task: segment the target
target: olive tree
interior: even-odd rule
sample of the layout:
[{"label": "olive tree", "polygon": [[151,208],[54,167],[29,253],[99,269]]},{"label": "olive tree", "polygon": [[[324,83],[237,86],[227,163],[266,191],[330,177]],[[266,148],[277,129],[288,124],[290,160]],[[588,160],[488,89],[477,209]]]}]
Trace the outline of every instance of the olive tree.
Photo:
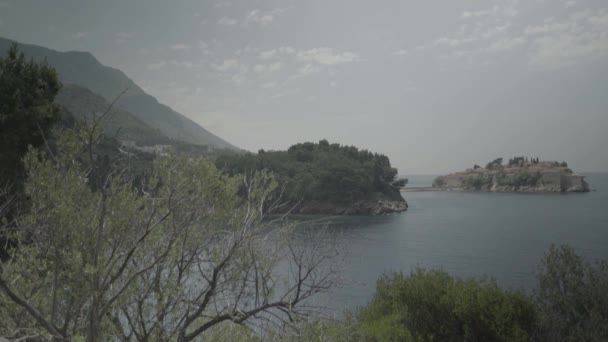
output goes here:
[{"label": "olive tree", "polygon": [[603,260],[594,265],[587,262],[570,247],[566,246],[557,247],[552,245],[542,260],[538,274],[539,285],[535,295],[536,305],[540,320],[539,325],[543,338],[548,341],[603,341],[608,340],[608,262]]},{"label": "olive tree", "polygon": [[[223,175],[208,160],[185,157],[158,158],[146,176],[134,177],[128,171],[131,157],[113,158],[96,153],[95,146],[103,136],[94,127],[59,134],[55,153],[30,150],[24,161],[29,176],[24,189],[31,202],[30,210],[5,227],[4,232],[19,242],[11,251],[11,259],[0,265],[0,335],[11,337],[36,336],[41,339],[98,341],[105,338],[115,340],[161,340],[192,341],[223,324],[233,323],[248,327],[261,323],[284,325],[316,309],[307,304],[307,298],[330,288],[335,280],[329,263],[334,252],[332,246],[296,243],[293,226],[280,219],[265,218],[265,214],[279,204],[277,183],[269,173],[259,172],[249,177]],[[285,267],[278,271],[279,262]]]}]

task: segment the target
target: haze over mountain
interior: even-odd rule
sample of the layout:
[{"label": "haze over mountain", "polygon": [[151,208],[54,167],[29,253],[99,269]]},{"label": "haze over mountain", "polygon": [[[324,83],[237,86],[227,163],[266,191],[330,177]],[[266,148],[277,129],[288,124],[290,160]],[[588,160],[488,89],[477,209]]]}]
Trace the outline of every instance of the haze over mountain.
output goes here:
[{"label": "haze over mountain", "polygon": [[[107,108],[108,104],[117,99],[108,127],[110,135],[116,134],[118,130],[122,130],[120,138],[124,140],[133,140],[139,143],[158,144],[169,143],[170,139],[197,145],[211,146],[216,148],[238,150],[234,146],[213,134],[183,115],[160,103],[153,97],[147,94],[121,71],[101,64],[91,53],[75,51],[61,52],[39,46],[19,43],[20,50],[29,58],[40,60],[44,59],[57,70],[59,77],[65,86],[58,98],[58,102],[78,116],[90,119],[93,114],[100,114]],[[5,54],[13,41],[0,37],[0,53]]]},{"label": "haze over mountain", "polygon": [[64,51],[71,50],[89,51],[104,64],[123,70],[149,94],[244,150],[283,150],[296,143],[326,139],[383,153],[405,174],[443,174],[502,156],[531,155],[548,160],[567,160],[577,172],[608,171],[608,95],[608,4],[606,0],[483,0],[421,1],[388,0],[368,1],[334,0],[220,0],[208,1],[120,0],[94,1],[52,0],[0,0],[0,35]]}]

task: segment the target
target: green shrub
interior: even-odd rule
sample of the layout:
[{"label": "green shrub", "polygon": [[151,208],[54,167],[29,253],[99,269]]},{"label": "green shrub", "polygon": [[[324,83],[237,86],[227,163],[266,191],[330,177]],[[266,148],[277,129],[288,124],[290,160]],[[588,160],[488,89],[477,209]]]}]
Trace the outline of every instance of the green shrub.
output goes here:
[{"label": "green shrub", "polygon": [[362,333],[367,340],[379,341],[527,341],[531,339],[535,326],[536,318],[533,304],[530,298],[520,291],[501,290],[492,279],[476,279],[464,280],[453,277],[443,271],[418,269],[407,276],[401,273],[385,275],[378,281],[376,294],[368,305],[362,308],[359,314]]}]

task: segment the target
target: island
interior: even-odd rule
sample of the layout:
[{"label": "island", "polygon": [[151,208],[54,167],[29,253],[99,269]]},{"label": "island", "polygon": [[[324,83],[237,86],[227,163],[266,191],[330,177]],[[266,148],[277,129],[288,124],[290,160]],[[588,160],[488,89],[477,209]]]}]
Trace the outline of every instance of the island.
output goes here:
[{"label": "island", "polygon": [[490,162],[484,167],[476,165],[471,169],[437,177],[433,182],[433,188],[438,190],[508,192],[589,192],[589,187],[584,176],[573,173],[566,162],[548,161],[542,161],[537,158],[530,158],[521,156],[509,159],[507,163],[503,166],[503,158],[498,158]]},{"label": "island", "polygon": [[254,171],[269,170],[284,188],[282,192],[283,211],[295,214],[338,215],[369,215],[374,216],[407,211],[408,205],[401,195],[400,189],[407,184],[407,179],[397,179],[397,169],[392,167],[388,156],[330,142],[324,139],[317,143],[307,142],[294,145],[285,151],[270,151],[260,150],[257,154],[251,153],[218,156],[215,161],[216,167],[229,175],[251,175]]}]

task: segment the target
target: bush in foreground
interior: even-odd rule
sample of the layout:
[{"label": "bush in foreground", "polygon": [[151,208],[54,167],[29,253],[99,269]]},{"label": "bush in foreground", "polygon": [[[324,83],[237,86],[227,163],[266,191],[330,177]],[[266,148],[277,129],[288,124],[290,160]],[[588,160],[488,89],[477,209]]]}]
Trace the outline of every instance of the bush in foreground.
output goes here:
[{"label": "bush in foreground", "polygon": [[500,289],[494,281],[486,279],[474,279],[464,280],[452,277],[444,271],[418,269],[407,276],[401,273],[386,275],[378,280],[376,294],[370,303],[360,311],[361,330],[366,339],[376,341],[395,341],[399,340],[424,341],[495,341],[499,340],[512,341],[529,341],[534,331],[536,319],[533,303],[523,292]]},{"label": "bush in foreground", "polygon": [[465,280],[451,276],[444,271],[418,269],[410,274],[397,273],[385,275],[377,281],[376,293],[370,303],[362,308],[358,313],[357,339],[365,341],[608,341],[608,264],[605,260],[595,265],[587,263],[568,246],[552,246],[541,261],[538,277],[538,286],[532,295],[519,291],[505,290],[498,287],[494,281],[485,278]]}]

